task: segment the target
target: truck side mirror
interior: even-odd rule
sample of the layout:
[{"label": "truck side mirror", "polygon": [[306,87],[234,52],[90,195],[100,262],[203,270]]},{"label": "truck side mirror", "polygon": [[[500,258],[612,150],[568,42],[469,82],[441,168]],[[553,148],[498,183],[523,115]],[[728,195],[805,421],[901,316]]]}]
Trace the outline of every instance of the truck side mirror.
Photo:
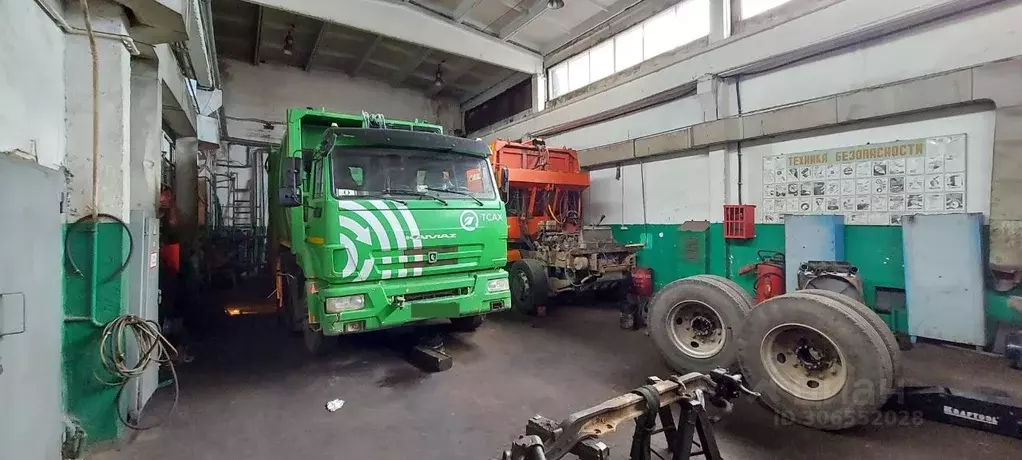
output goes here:
[{"label": "truck side mirror", "polygon": [[290,157],[283,159],[282,170],[282,184],[278,191],[278,203],[283,207],[296,207],[301,205],[301,181],[303,169],[303,164],[301,158]]},{"label": "truck side mirror", "polygon": [[509,175],[509,169],[505,166],[501,166],[498,177],[501,196],[506,200],[507,195],[508,197],[510,187],[508,175]]}]

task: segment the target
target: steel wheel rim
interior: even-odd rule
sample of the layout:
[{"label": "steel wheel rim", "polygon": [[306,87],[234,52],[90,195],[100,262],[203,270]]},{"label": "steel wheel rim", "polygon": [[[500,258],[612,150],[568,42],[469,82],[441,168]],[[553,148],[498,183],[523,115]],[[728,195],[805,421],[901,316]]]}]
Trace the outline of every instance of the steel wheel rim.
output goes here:
[{"label": "steel wheel rim", "polygon": [[687,355],[699,359],[709,359],[722,351],[728,339],[729,334],[719,313],[709,305],[703,302],[694,300],[687,300],[678,303],[673,306],[668,314],[667,319],[669,325],[668,334],[672,342]]},{"label": "steel wheel rim", "polygon": [[824,401],[837,395],[846,384],[848,379],[848,371],[844,354],[831,338],[817,329],[803,324],[787,323],[775,327],[766,334],[760,346],[760,359],[772,381],[785,391],[801,399],[812,401]]}]

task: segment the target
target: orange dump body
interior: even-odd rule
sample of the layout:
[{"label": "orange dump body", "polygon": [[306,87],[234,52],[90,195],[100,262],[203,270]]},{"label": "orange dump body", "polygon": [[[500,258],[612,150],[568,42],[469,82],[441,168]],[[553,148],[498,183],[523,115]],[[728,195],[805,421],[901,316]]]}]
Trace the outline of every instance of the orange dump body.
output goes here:
[{"label": "orange dump body", "polygon": [[580,226],[582,221],[581,192],[590,185],[589,174],[580,168],[577,151],[565,148],[549,148],[539,142],[513,142],[498,140],[491,144],[491,158],[498,184],[502,184],[502,197],[507,203],[509,235],[509,261],[518,260],[520,256],[513,243],[535,237],[541,227],[555,226],[570,231]]}]

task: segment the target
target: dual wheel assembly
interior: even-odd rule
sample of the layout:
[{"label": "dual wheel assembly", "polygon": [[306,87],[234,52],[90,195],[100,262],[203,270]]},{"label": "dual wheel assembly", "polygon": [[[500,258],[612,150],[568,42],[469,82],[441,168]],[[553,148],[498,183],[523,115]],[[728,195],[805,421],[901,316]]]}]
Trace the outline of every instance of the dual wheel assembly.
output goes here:
[{"label": "dual wheel assembly", "polygon": [[761,394],[761,402],[784,418],[815,429],[838,430],[868,423],[900,382],[900,352],[895,338],[886,325],[871,309],[856,300],[835,292],[820,290],[804,290],[775,297],[756,305],[742,288],[729,279],[710,275],[698,275],[673,282],[658,292],[650,302],[649,328],[651,337],[670,366],[679,372],[706,372],[716,368],[740,370],[748,386]]}]

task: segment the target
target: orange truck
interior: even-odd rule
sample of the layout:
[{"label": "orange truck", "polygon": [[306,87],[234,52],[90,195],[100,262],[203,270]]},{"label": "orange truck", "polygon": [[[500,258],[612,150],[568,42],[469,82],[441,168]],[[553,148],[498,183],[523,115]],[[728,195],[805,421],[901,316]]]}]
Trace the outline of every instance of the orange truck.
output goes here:
[{"label": "orange truck", "polygon": [[632,286],[632,272],[636,265],[636,254],[642,244],[623,245],[614,241],[609,227],[583,225],[582,193],[590,184],[588,172],[581,170],[577,151],[566,148],[549,148],[541,138],[522,142],[498,140],[491,144],[491,161],[502,198],[506,204],[508,231],[508,268],[512,299],[512,307],[522,312],[532,314],[545,307],[549,298],[566,294],[592,292],[612,293],[622,297]]}]

